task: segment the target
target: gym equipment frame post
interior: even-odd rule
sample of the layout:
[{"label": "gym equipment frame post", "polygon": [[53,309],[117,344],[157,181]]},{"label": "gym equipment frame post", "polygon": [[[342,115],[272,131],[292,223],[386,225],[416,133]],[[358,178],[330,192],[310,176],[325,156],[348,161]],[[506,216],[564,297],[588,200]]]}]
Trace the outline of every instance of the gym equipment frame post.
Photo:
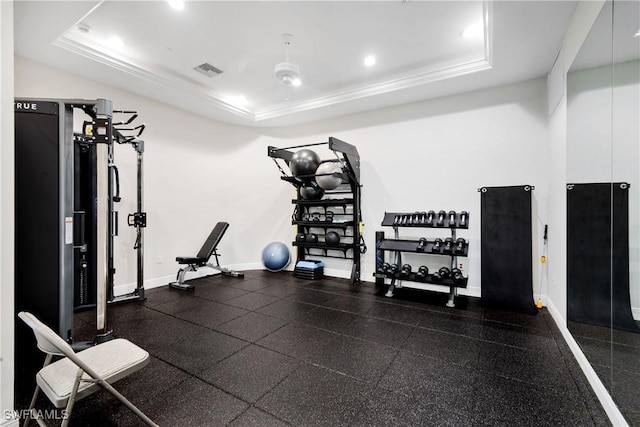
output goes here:
[{"label": "gym equipment frame post", "polygon": [[127,219],[128,225],[136,229],[136,240],[133,249],[136,250],[137,267],[136,282],[136,287],[133,292],[125,295],[115,296],[113,290],[113,285],[111,288],[108,303],[116,303],[133,300],[142,301],[146,299],[144,285],[144,228],[146,228],[146,213],[143,206],[143,165],[144,141],[138,139],[127,142],[131,144],[136,153],[137,186],[136,197],[136,212],[129,214]]},{"label": "gym equipment frame post", "polygon": [[[296,206],[292,220],[298,231],[314,228],[335,228],[344,230],[344,236],[347,228],[353,229],[352,243],[340,243],[331,245],[324,242],[311,243],[307,242],[292,242],[297,248],[297,261],[303,261],[310,257],[322,257],[348,259],[354,259],[350,279],[350,285],[359,285],[361,281],[361,255],[367,251],[362,235],[361,193],[360,170],[360,157],[356,147],[334,137],[329,137],[326,142],[315,143],[281,148],[269,146],[267,150],[267,155],[272,158],[282,175],[281,179],[292,184],[296,189],[297,198],[291,201]],[[291,160],[294,152],[289,150],[311,147],[315,146],[326,146],[333,152],[343,169],[343,173],[334,173],[330,175],[341,177],[343,183],[335,190],[325,191],[325,195],[333,196],[319,200],[302,200],[299,190],[302,183],[286,172],[278,163],[278,159],[283,161],[287,166]],[[342,222],[318,221],[309,221],[305,216],[304,210],[308,211],[312,207],[322,208],[326,214],[328,207],[341,207],[343,211],[342,215],[351,219]],[[330,255],[329,251],[343,251],[343,256]],[[338,198],[339,194],[351,194],[352,197]],[[347,207],[352,207],[352,213],[347,214]],[[349,251],[353,252],[351,258],[347,255]]]},{"label": "gym equipment frame post", "polygon": [[[436,221],[426,222],[426,212],[400,213],[386,213],[381,225],[393,227],[394,233],[394,239],[385,239],[384,232],[376,232],[376,271],[374,275],[377,284],[384,284],[385,279],[391,279],[385,297],[393,297],[396,288],[408,287],[420,289],[430,289],[420,283],[449,286],[449,294],[446,307],[455,307],[455,300],[458,288],[467,286],[468,277],[463,277],[461,271],[459,278],[440,278],[434,274],[428,274],[421,278],[416,273],[410,273],[403,276],[398,271],[392,272],[384,270],[383,266],[386,252],[390,252],[395,258],[395,262],[399,269],[402,264],[402,253],[415,253],[427,255],[444,256],[450,257],[450,271],[454,271],[458,264],[458,256],[464,257],[468,256],[468,242],[464,240],[459,251],[452,245],[456,240],[456,229],[468,229],[469,213],[465,211],[455,213],[451,210],[439,225]],[[420,240],[400,238],[399,227],[419,227],[449,229],[451,236],[451,250],[447,252],[437,246],[436,240],[428,240],[422,237]]]}]

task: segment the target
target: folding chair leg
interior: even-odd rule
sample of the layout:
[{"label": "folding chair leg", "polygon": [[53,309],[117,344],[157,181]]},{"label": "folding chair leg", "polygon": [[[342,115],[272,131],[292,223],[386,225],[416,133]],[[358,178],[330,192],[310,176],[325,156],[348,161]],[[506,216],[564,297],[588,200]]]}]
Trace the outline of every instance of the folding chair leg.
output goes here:
[{"label": "folding chair leg", "polygon": [[65,417],[60,427],[67,427],[70,421],[71,415],[75,401],[77,393],[82,377],[83,373],[83,369],[78,369],[73,387],[65,409]]},{"label": "folding chair leg", "polygon": [[148,425],[154,427],[160,427],[155,423],[140,410],[108,383],[104,381],[100,381],[100,385],[119,400],[140,418]]},{"label": "folding chair leg", "polygon": [[[36,386],[30,405],[22,427],[28,427],[31,417],[30,419],[31,412],[35,407],[36,402],[40,391],[40,387],[36,383]],[[43,368],[49,365],[52,359],[52,354],[47,353],[44,361]]]}]

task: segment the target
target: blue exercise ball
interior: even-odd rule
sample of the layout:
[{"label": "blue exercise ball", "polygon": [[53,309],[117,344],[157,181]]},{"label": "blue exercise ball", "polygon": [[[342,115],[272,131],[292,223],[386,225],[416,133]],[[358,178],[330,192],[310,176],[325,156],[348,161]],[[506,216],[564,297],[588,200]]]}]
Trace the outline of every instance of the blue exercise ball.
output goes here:
[{"label": "blue exercise ball", "polygon": [[273,272],[281,271],[290,263],[290,255],[288,247],[283,242],[271,242],[262,250],[262,262],[266,269]]}]

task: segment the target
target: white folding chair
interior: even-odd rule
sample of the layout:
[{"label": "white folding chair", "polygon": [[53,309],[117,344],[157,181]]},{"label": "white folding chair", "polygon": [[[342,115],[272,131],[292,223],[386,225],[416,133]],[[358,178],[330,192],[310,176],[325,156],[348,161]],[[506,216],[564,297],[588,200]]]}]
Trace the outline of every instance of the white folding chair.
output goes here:
[{"label": "white folding chair", "polygon": [[[38,348],[46,354],[44,366],[36,375],[36,388],[23,426],[27,427],[30,421],[30,413],[40,413],[33,410],[40,390],[44,392],[56,408],[65,408],[63,427],[68,425],[75,402],[93,393],[102,387],[113,395],[150,426],[157,426],[153,421],[110,385],[147,365],[149,361],[149,353],[125,339],[116,339],[97,345],[76,353],[69,344],[29,312],[21,312],[17,315],[34,331]],[[35,418],[39,425],[47,426],[42,419],[37,416]],[[51,364],[52,356],[64,356],[59,360]]]}]

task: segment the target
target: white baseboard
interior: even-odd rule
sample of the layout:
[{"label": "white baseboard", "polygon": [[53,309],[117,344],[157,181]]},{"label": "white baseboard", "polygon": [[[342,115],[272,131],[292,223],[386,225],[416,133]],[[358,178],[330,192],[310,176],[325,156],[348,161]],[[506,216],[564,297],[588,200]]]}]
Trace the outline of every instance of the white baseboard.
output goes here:
[{"label": "white baseboard", "polygon": [[[144,289],[151,289],[167,285],[172,282],[176,281],[177,269],[175,274],[144,280]],[[224,266],[232,270],[241,271],[264,269],[263,265],[259,263],[243,263],[245,264],[227,265]],[[194,272],[189,272],[187,275],[187,279],[192,279],[214,275],[220,274],[221,273],[210,268],[201,268]],[[133,292],[136,287],[136,283],[126,283],[128,284],[114,285],[114,294],[117,296],[125,295]]]},{"label": "white baseboard", "polygon": [[586,377],[614,427],[628,427],[628,424],[607,390],[575,340],[566,326],[566,322],[562,317],[552,302],[548,301],[547,307],[559,329]]},{"label": "white baseboard", "polygon": [[640,321],[640,308],[633,308],[632,306],[632,315],[634,320],[639,321]]}]

